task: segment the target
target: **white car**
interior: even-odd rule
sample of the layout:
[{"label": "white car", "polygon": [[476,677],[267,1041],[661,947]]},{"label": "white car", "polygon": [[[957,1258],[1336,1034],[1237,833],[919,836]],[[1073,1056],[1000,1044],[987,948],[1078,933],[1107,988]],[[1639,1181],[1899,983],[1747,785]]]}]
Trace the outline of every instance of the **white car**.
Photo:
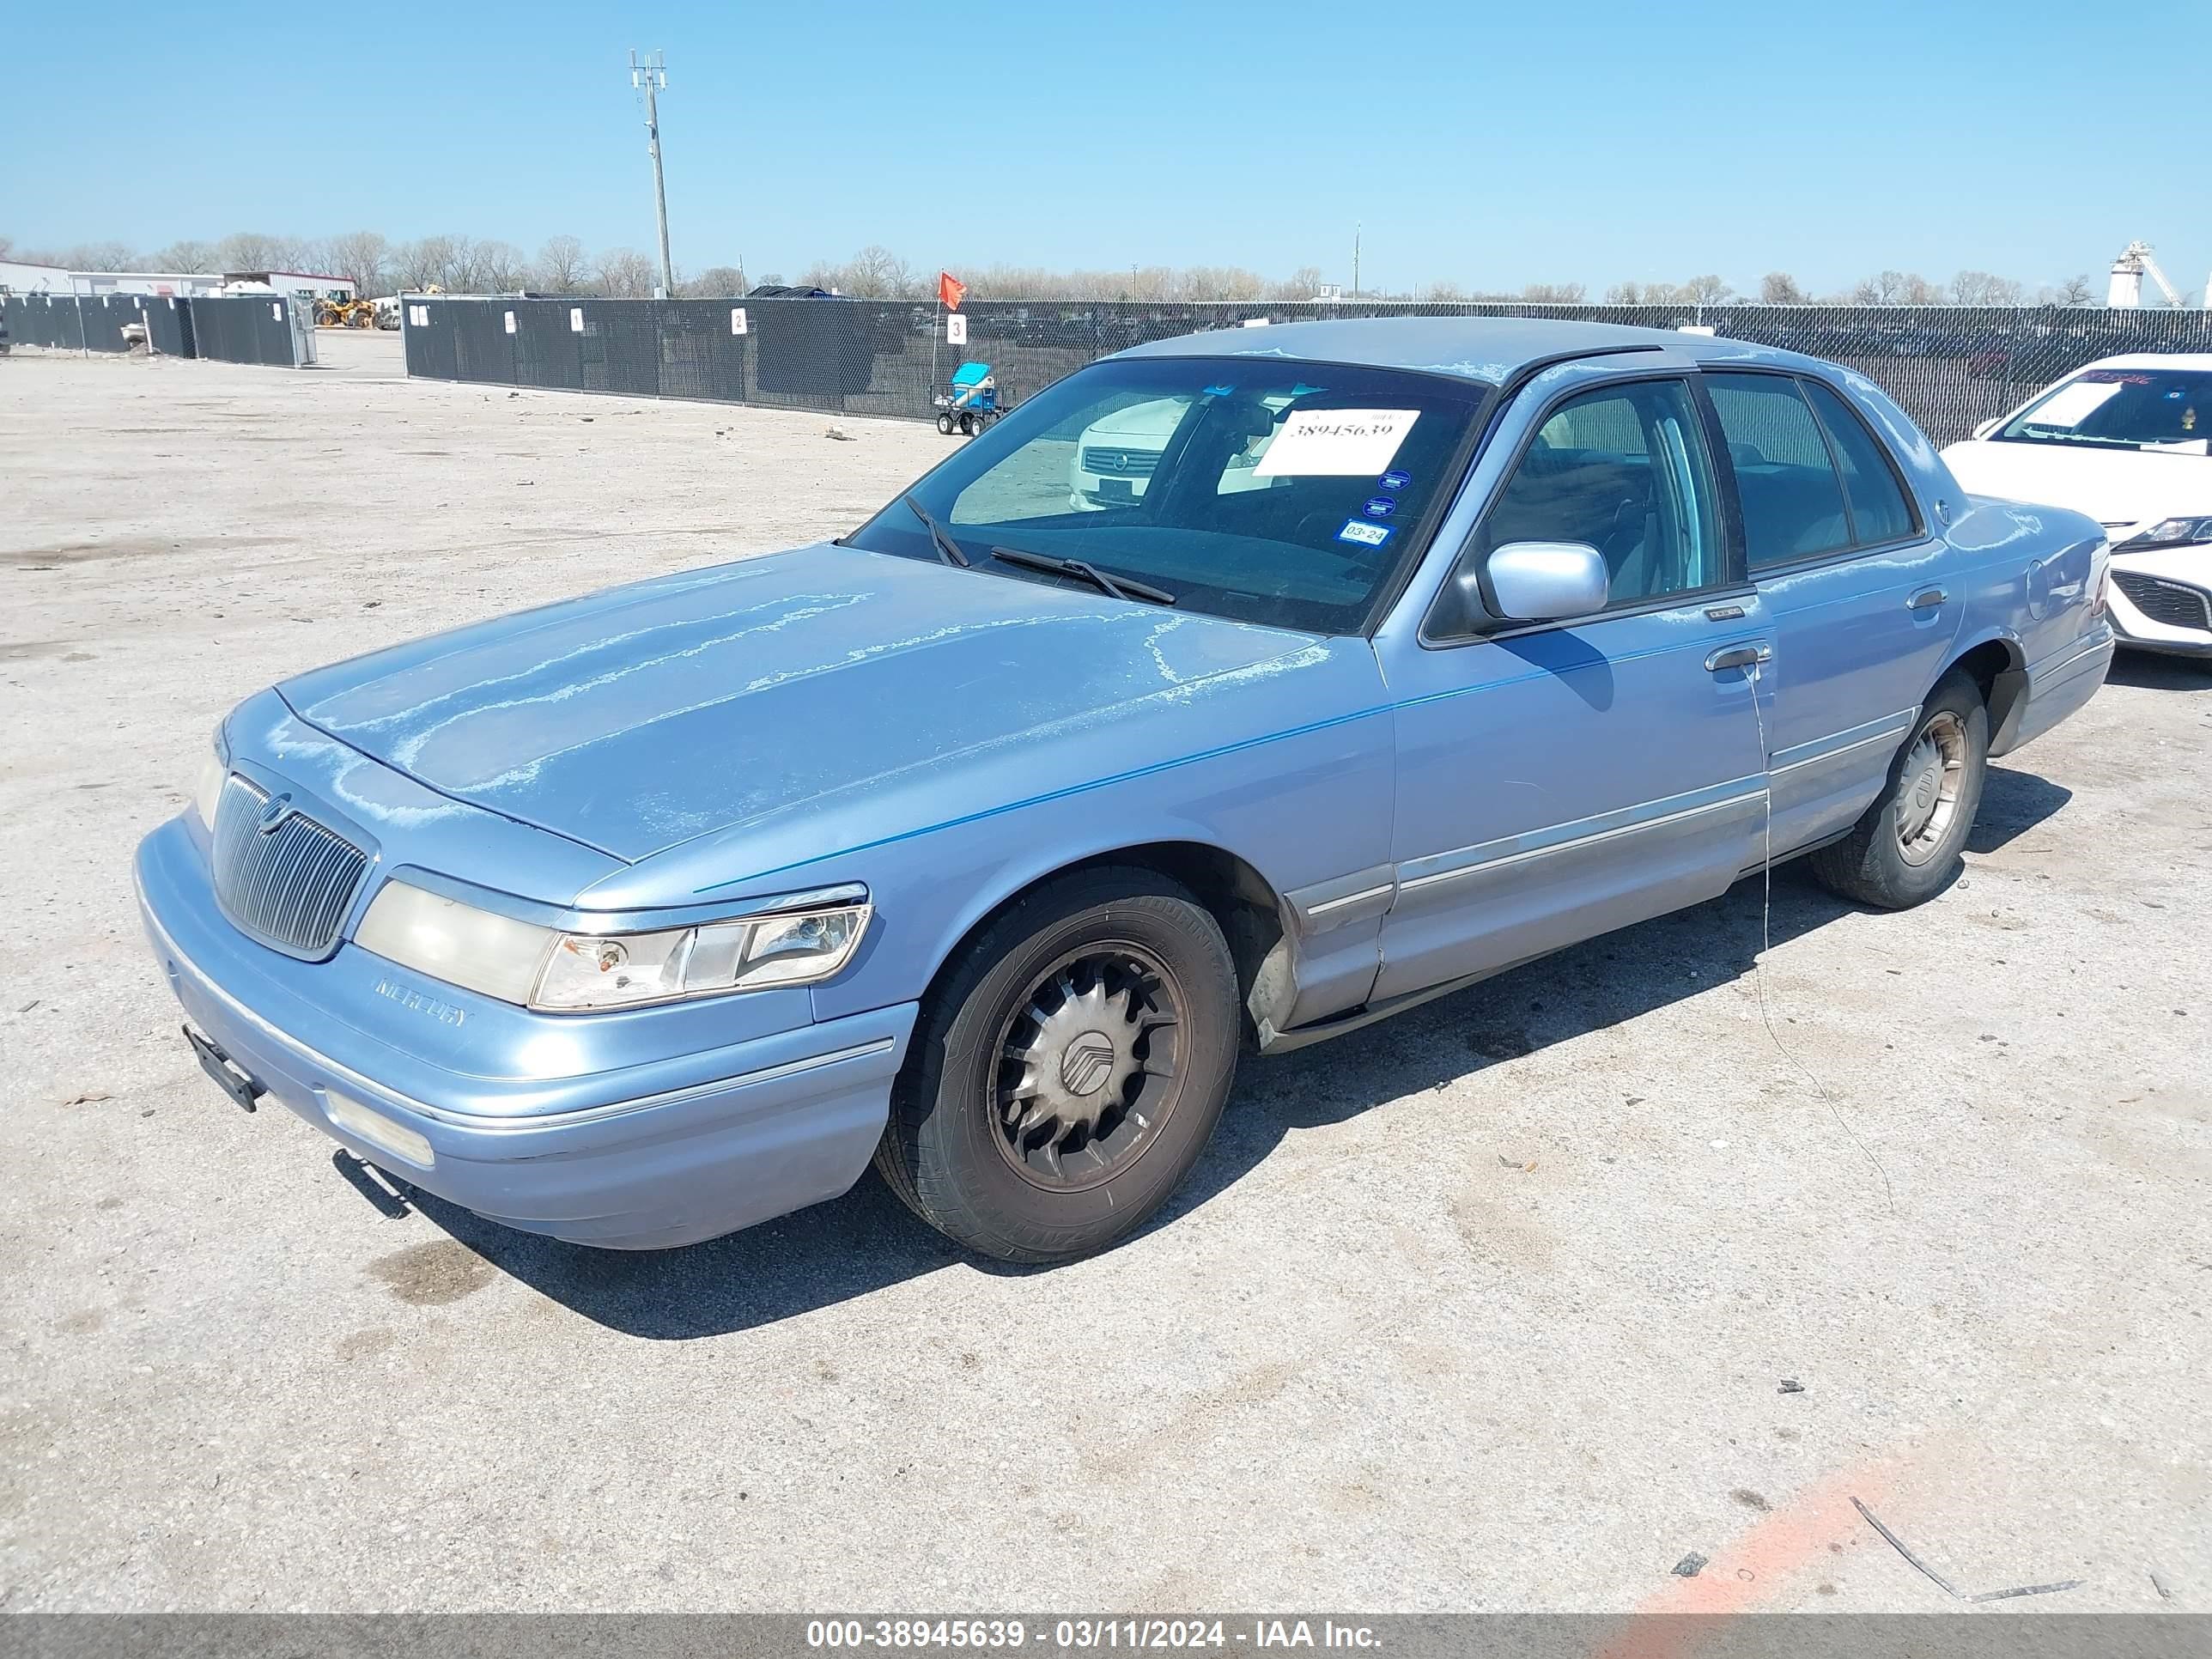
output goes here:
[{"label": "white car", "polygon": [[2104,358],[2049,387],[2016,411],[1979,426],[1973,439],[1947,447],[1942,456],[1963,488],[1972,494],[2051,503],[2085,513],[2104,524],[2112,544],[2111,611],[2121,643],[2149,651],[2212,659],[2212,354],[2142,354]]},{"label": "white car", "polygon": [[[1103,416],[1082,431],[1070,465],[1070,501],[1076,511],[1092,511],[1129,506],[1141,499],[1154,468],[1191,403],[1188,398],[1161,398],[1136,402]],[[1266,488],[1280,480],[1254,477],[1253,471],[1272,439],[1273,432],[1253,434],[1242,453],[1230,459],[1219,488],[1223,495]],[[1278,398],[1263,401],[1278,416],[1289,400]]]}]

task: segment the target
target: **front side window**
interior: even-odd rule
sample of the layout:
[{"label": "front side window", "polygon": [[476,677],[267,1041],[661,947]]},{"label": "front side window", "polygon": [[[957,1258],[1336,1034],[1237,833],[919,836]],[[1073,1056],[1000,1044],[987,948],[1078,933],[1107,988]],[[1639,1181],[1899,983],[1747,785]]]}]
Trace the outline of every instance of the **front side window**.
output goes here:
[{"label": "front side window", "polygon": [[1753,570],[1849,548],[1853,540],[1844,492],[1824,436],[1795,380],[1780,374],[1707,374],[1705,383],[1729,450],[1744,528],[1747,561]]},{"label": "front side window", "polygon": [[[1084,562],[1170,595],[1176,605],[1241,620],[1321,633],[1359,632],[1455,486],[1466,441],[1492,394],[1487,386],[1434,375],[1273,357],[1108,359],[1070,375],[1015,409],[915,486],[912,494],[983,578],[1068,584],[1077,579],[994,556],[993,549]],[[894,501],[849,539],[848,545],[920,560],[940,556],[928,533],[903,501]]]},{"label": "front side window", "polygon": [[1513,542],[1574,542],[1596,548],[1608,568],[1611,604],[1628,604],[1712,586],[1723,580],[1722,548],[1714,515],[1712,472],[1689,388],[1678,380],[1637,382],[1587,392],[1565,402],[1547,417],[1489,510],[1476,536],[1480,556]]},{"label": "front side window", "polygon": [[2089,368],[2053,388],[1993,435],[2000,441],[2053,444],[2204,457],[2212,448],[2212,371],[2147,368]]}]

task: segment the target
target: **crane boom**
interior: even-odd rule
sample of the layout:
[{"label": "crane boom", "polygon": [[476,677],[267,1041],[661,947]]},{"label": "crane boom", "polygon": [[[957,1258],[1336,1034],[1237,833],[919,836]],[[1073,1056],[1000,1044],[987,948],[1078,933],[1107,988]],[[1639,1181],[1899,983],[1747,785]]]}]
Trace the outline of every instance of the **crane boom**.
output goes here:
[{"label": "crane boom", "polygon": [[2112,265],[2107,304],[2118,308],[2135,308],[2142,306],[2142,278],[2147,274],[2163,295],[2167,306],[2178,308],[2183,305],[2182,298],[2157,263],[2150,246],[2139,240],[2130,242]]}]

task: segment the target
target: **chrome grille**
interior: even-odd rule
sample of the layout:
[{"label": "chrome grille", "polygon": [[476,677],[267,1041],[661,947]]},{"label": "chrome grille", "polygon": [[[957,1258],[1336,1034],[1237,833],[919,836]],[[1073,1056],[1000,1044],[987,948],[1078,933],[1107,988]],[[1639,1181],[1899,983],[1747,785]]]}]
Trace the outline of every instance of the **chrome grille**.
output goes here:
[{"label": "chrome grille", "polygon": [[2212,595],[2188,585],[2169,581],[2136,571],[2114,571],[2113,581],[2131,605],[2152,620],[2171,627],[2212,631]]},{"label": "chrome grille", "polygon": [[216,898],[235,923],[288,950],[318,956],[330,948],[368,866],[363,850],[295,809],[265,833],[260,824],[269,794],[240,775],[232,774],[219,799],[213,834],[213,873]]},{"label": "chrome grille", "polygon": [[1086,447],[1081,451],[1080,464],[1084,471],[1103,476],[1128,477],[1150,477],[1160,458],[1160,452],[1150,450],[1097,447]]}]

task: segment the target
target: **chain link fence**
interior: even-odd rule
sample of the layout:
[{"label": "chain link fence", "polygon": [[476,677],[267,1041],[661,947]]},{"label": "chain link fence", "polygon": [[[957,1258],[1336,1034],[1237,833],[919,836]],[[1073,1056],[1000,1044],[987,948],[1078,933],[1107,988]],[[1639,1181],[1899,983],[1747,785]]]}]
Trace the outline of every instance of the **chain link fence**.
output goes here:
[{"label": "chain link fence", "polygon": [[123,331],[128,325],[143,325],[147,348],[157,355],[293,368],[314,362],[313,331],[289,297],[263,295],[193,297],[122,295],[0,295],[0,324],[5,324],[9,345],[107,355],[125,353],[135,347]]},{"label": "chain link fence", "polygon": [[2212,312],[2041,307],[1642,305],[1626,306],[1359,302],[1201,303],[972,301],[962,307],[965,343],[945,342],[945,314],[927,302],[785,298],[664,301],[414,297],[406,301],[405,356],[410,375],[484,383],[776,405],[859,415],[932,418],[931,389],[964,359],[990,363],[1005,405],[1097,358],[1143,342],[1251,324],[1364,316],[1439,315],[1561,318],[1661,328],[1705,327],[1723,337],[1803,352],[1852,368],[1879,384],[1940,443],[1954,441],[2084,362],[2127,351],[2212,351]]}]

